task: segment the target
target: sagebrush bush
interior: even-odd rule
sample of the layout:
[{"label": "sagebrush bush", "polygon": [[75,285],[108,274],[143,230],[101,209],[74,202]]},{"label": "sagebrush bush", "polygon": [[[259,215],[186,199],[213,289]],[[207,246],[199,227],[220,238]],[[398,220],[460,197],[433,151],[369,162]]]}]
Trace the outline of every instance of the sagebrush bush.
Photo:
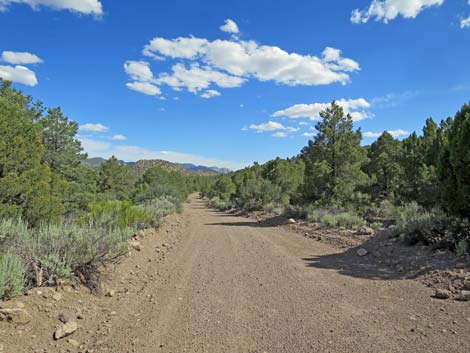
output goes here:
[{"label": "sagebrush bush", "polygon": [[335,227],[355,230],[366,225],[365,220],[356,214],[342,211],[334,209],[318,208],[309,208],[307,212],[307,217],[306,217],[309,222],[315,222],[320,223],[329,227]]},{"label": "sagebrush bush", "polygon": [[395,236],[399,236],[408,244],[413,245],[419,242],[428,245],[437,245],[445,243],[448,239],[450,234],[449,227],[451,224],[451,219],[445,213],[440,210],[436,209],[428,211],[424,209],[414,202],[396,208],[394,214],[396,224],[392,228],[392,232]]},{"label": "sagebrush bush", "polygon": [[17,256],[13,254],[7,253],[0,256],[0,299],[10,298],[15,296],[21,294],[24,288],[26,280],[26,267],[22,260]]},{"label": "sagebrush bush", "polygon": [[152,219],[152,224],[158,224],[162,218],[174,212],[182,212],[182,205],[178,198],[171,196],[165,196],[159,198],[150,200],[143,203],[137,206],[142,213],[150,215]]},{"label": "sagebrush bush", "polygon": [[226,200],[220,199],[219,197],[215,196],[209,200],[209,205],[220,210],[228,210],[232,208],[233,206],[231,202]]},{"label": "sagebrush bush", "polygon": [[37,228],[28,230],[24,232],[12,235],[5,243],[6,248],[20,258],[26,266],[27,279],[29,283],[37,286],[54,284],[57,280],[67,278],[75,274],[87,278],[95,275],[99,266],[114,262],[127,252],[127,241],[135,232],[136,228],[104,227],[99,227],[93,224],[83,225],[68,223],[59,223],[43,225]]},{"label": "sagebrush bush", "polygon": [[286,207],[282,204],[272,202],[270,203],[269,203],[263,207],[263,211],[267,213],[273,214],[279,216],[284,214],[286,210]]},{"label": "sagebrush bush", "polygon": [[97,226],[108,227],[116,227],[121,228],[142,226],[152,222],[152,216],[141,209],[133,205],[131,201],[108,201],[106,202],[92,203],[89,207],[89,213],[84,220],[85,223],[91,223]]}]

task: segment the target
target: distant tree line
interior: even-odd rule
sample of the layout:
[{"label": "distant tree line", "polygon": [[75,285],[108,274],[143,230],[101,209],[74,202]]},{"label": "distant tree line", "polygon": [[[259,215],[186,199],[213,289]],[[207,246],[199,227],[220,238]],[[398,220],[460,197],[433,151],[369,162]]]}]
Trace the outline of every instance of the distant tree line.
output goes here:
[{"label": "distant tree line", "polygon": [[[252,166],[231,174],[217,177],[203,190],[214,206],[221,208],[235,207],[245,210],[275,210],[279,213],[288,213],[304,217],[319,218],[319,214],[350,214],[373,221],[393,217],[402,233],[416,233],[425,228],[425,236],[409,235],[410,242],[421,240],[430,243],[448,244],[452,247],[460,246],[460,250],[469,249],[470,229],[466,220],[470,217],[470,105],[465,104],[454,117],[443,120],[438,124],[431,118],[427,119],[421,135],[414,133],[401,141],[396,139],[388,132],[384,132],[375,142],[368,146],[361,146],[362,130],[354,128],[352,118],[334,101],[327,109],[320,114],[321,119],[315,126],[317,134],[301,151],[298,156],[288,159],[277,158],[262,165],[256,163]],[[437,213],[446,215],[444,225],[422,219],[438,218]],[[403,219],[410,208],[415,211]],[[400,215],[404,224],[399,224]]]}]

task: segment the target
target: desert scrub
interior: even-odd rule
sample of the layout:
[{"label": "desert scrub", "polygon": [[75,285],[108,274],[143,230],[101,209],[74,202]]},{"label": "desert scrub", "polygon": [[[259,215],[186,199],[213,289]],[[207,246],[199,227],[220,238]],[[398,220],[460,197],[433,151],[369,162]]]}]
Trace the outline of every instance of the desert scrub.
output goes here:
[{"label": "desert scrub", "polygon": [[58,280],[69,278],[74,275],[78,275],[83,279],[87,280],[96,276],[99,266],[115,262],[127,252],[127,241],[135,232],[136,228],[102,227],[91,224],[81,226],[73,223],[59,223],[57,224],[47,224],[10,236],[4,245],[10,253],[15,254],[25,264],[27,284],[39,286],[55,284]]},{"label": "desert scrub", "polygon": [[283,215],[284,214],[286,209],[284,205],[277,203],[275,203],[271,202],[264,206],[263,207],[263,211],[267,213],[273,214],[277,216]]},{"label": "desert scrub", "polygon": [[230,201],[224,200],[220,198],[217,195],[209,200],[209,205],[220,210],[228,210],[232,208],[232,204]]},{"label": "desert scrub", "polygon": [[366,225],[365,220],[356,214],[354,213],[336,210],[334,209],[328,209],[322,208],[318,209],[314,208],[310,208],[307,212],[307,221],[320,223],[324,225],[329,227],[333,227],[356,230]]},{"label": "desert scrub", "polygon": [[182,211],[182,205],[178,198],[170,196],[166,196],[150,200],[143,203],[137,206],[137,207],[142,213],[150,215],[152,219],[152,224],[158,224],[162,218],[176,211],[176,212],[181,213]]},{"label": "desert scrub", "polygon": [[0,299],[4,299],[13,297],[21,294],[24,288],[26,280],[26,267],[20,258],[13,254],[7,253],[0,256]]},{"label": "desert scrub", "polygon": [[392,234],[401,238],[406,244],[413,245],[421,242],[426,245],[435,245],[444,246],[450,239],[450,230],[451,218],[442,211],[437,209],[429,210],[424,209],[416,203],[413,202],[396,208],[394,212],[395,225],[392,228]]},{"label": "desert scrub", "polygon": [[93,203],[89,205],[89,212],[82,221],[82,224],[93,224],[102,227],[109,227],[113,228],[117,227],[122,229],[128,227],[137,227],[152,223],[152,215],[145,212],[141,209],[133,205],[132,201],[108,201],[106,202]]}]

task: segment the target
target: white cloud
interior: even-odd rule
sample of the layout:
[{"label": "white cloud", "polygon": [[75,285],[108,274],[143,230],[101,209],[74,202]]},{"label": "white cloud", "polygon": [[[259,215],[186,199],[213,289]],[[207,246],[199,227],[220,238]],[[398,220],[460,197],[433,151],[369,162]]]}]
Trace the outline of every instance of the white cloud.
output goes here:
[{"label": "white cloud", "polygon": [[313,132],[306,132],[302,134],[302,136],[307,137],[312,137],[317,135],[317,133]]},{"label": "white cloud", "polygon": [[214,97],[222,95],[219,92],[215,90],[208,90],[201,94],[202,99],[203,98],[204,98],[208,99]]},{"label": "white cloud", "polygon": [[22,66],[16,66],[0,65],[0,78],[10,81],[30,86],[36,86],[38,83],[35,73],[26,67]]},{"label": "white cloud", "polygon": [[109,127],[99,123],[93,124],[95,123],[85,123],[87,124],[80,125],[79,130],[83,131],[96,132],[107,132],[109,129]]},{"label": "white cloud", "polygon": [[68,10],[82,14],[86,14],[101,15],[103,11],[101,2],[97,0],[0,0],[0,11],[7,11],[10,5],[15,3],[26,4],[30,6],[34,9],[38,8],[42,6],[49,7],[58,10]]},{"label": "white cloud", "polygon": [[208,89],[212,83],[222,88],[232,88],[241,86],[245,81],[243,78],[232,76],[222,72],[214,70],[208,66],[204,67],[200,67],[198,63],[193,63],[190,68],[186,68],[184,64],[178,63],[172,67],[172,74],[162,73],[154,82],[158,84],[165,84],[176,90],[180,90],[185,87],[189,92],[196,93],[202,90]]},{"label": "white cloud", "polygon": [[[392,130],[386,131],[390,134],[395,138],[409,135],[410,134],[408,131],[400,129],[396,129],[398,130]],[[381,136],[383,134],[380,132],[364,132],[363,135],[364,137],[369,138],[377,138]]]},{"label": "white cloud", "polygon": [[1,58],[3,59],[1,60],[10,64],[33,64],[42,63],[43,61],[42,59],[35,55],[28,52],[21,52],[4,51],[3,50]]},{"label": "white cloud", "polygon": [[237,34],[240,32],[238,26],[234,21],[230,19],[226,19],[224,25],[223,25],[219,27],[221,31],[229,33]]},{"label": "white cloud", "polygon": [[[313,103],[311,104],[297,104],[285,109],[277,111],[271,115],[274,117],[281,117],[285,116],[293,119],[304,118],[308,118],[313,121],[316,120],[321,120],[319,113],[330,106],[330,103]],[[349,113],[354,121],[358,121],[366,119],[370,116],[369,115],[366,110],[371,107],[370,103],[363,98],[357,99],[341,99],[335,102],[344,109],[345,114]]]},{"label": "white cloud", "polygon": [[248,128],[255,131],[260,133],[263,132],[270,131],[283,130],[289,132],[294,132],[299,131],[299,128],[289,127],[287,127],[278,122],[268,121],[267,123],[263,123],[258,125],[254,124],[251,124]]},{"label": "white cloud", "polygon": [[470,15],[468,18],[464,19],[462,19],[460,23],[460,27],[463,29],[466,28],[470,28]]},{"label": "white cloud", "polygon": [[107,142],[104,142],[91,139],[90,138],[80,137],[79,139],[84,150],[88,155],[90,158],[95,157],[111,157],[111,155],[108,156],[107,153],[110,149],[111,148],[111,144]]},{"label": "white cloud", "polygon": [[130,82],[132,83],[127,83],[126,85],[129,89],[148,95],[153,96],[161,94],[161,89],[153,84],[146,82]]},{"label": "white cloud", "polygon": [[249,129],[256,130],[257,132],[272,131],[278,130],[282,130],[286,129],[282,124],[277,122],[269,121],[269,122],[257,125],[253,124],[249,126]]},{"label": "white cloud", "polygon": [[284,138],[288,136],[285,132],[277,132],[271,135],[274,137],[279,138]]},{"label": "white cloud", "polygon": [[367,23],[371,18],[386,23],[396,18],[400,15],[405,18],[415,18],[426,8],[434,6],[441,6],[444,2],[444,0],[373,0],[369,7],[364,10],[354,9],[350,18],[352,22],[357,24],[362,23]]},{"label": "white cloud", "polygon": [[112,140],[119,141],[123,141],[127,140],[127,137],[124,135],[120,134],[116,134],[111,137]]},{"label": "white cloud", "polygon": [[129,75],[132,80],[136,81],[147,82],[153,80],[153,74],[150,68],[150,64],[148,62],[140,61],[127,61],[124,65],[125,72]]},{"label": "white cloud", "polygon": [[[243,41],[232,35],[231,40],[211,40],[190,36],[173,39],[158,37],[151,40],[143,49],[143,55],[160,60],[171,59],[179,61],[172,64],[170,72],[160,72],[156,75],[152,74],[150,64],[144,61],[128,61],[125,66],[126,71],[132,80],[139,82],[149,82],[159,86],[165,84],[176,90],[186,89],[190,92],[197,94],[201,90],[208,90],[215,86],[222,88],[239,87],[250,79],[261,81],[269,81],[290,86],[303,85],[307,86],[326,85],[336,83],[347,84],[350,80],[350,73],[360,71],[360,65],[354,60],[342,57],[340,49],[327,47],[320,56],[310,55],[303,55],[293,52],[288,52],[276,46],[261,45],[254,41]],[[232,33],[236,33],[234,23],[227,21],[225,25]]]}]

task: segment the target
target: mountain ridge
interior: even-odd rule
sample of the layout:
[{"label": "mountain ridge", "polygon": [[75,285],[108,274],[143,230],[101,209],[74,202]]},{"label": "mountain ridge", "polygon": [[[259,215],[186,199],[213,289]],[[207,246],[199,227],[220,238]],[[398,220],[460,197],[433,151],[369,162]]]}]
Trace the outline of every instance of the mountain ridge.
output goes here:
[{"label": "mountain ridge", "polygon": [[[189,163],[176,163],[159,159],[152,159],[150,160],[141,160],[134,162],[127,162],[120,160],[120,164],[126,165],[134,172],[139,175],[143,174],[148,169],[154,167],[159,167],[166,170],[177,172],[184,175],[190,175],[211,176],[219,174],[227,174],[233,172],[229,169],[212,166],[211,167]],[[87,158],[83,163],[91,167],[96,168],[100,166],[107,159],[100,157]]]}]

